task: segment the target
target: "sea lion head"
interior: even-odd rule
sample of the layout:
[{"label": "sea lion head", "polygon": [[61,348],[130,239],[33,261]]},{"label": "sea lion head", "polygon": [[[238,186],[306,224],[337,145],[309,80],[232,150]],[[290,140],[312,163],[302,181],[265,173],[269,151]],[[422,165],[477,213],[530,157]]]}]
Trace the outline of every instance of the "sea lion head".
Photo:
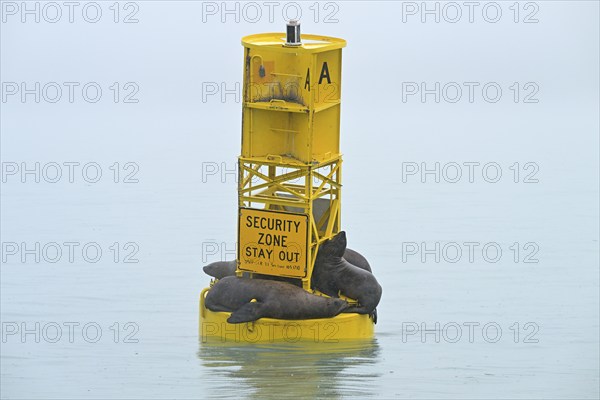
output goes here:
[{"label": "sea lion head", "polygon": [[343,257],[344,253],[346,249],[347,242],[346,235],[345,231],[341,231],[331,239],[325,241],[319,248],[318,252],[317,257],[322,258],[339,257]]},{"label": "sea lion head", "polygon": [[203,267],[203,271],[208,275],[220,279],[229,276],[235,275],[235,271],[237,267],[236,261],[234,260],[232,261],[220,261],[214,262],[208,265]]}]

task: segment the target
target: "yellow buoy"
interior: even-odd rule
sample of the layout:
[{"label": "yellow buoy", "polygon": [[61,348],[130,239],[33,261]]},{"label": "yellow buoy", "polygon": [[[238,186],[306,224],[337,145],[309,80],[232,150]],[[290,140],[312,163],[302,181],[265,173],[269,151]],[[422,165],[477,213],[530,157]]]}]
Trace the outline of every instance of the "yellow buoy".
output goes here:
[{"label": "yellow buoy", "polygon": [[[341,69],[342,49],[347,43],[342,39],[316,35],[300,35],[300,25],[295,21],[289,21],[286,33],[267,33],[247,36],[242,39],[244,50],[244,71],[241,155],[239,159],[238,196],[238,228],[237,275],[252,278],[257,274],[297,279],[304,289],[311,292],[311,277],[319,245],[341,231],[341,172],[342,156],[340,150]],[[200,295],[200,334],[202,338],[213,337],[248,342],[311,340],[322,342],[373,337],[374,323],[370,316],[350,313],[327,319],[295,320],[260,319],[251,323],[231,324],[225,322],[231,313],[209,311],[203,304],[208,288]]]}]

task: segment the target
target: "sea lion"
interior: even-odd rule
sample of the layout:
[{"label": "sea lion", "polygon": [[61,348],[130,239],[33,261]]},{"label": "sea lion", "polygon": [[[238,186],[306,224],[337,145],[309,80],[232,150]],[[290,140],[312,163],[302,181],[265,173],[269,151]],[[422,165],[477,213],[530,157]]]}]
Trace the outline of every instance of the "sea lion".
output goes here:
[{"label": "sea lion", "polygon": [[370,265],[366,258],[361,254],[354,250],[346,248],[342,257],[351,264],[362,269],[372,273],[372,270]]},{"label": "sea lion", "polygon": [[312,286],[328,296],[338,297],[340,293],[349,298],[357,300],[358,306],[349,307],[343,312],[353,312],[361,314],[372,314],[380,301],[382,289],[373,274],[350,263],[343,258],[347,242],[345,232],[341,231],[337,235],[321,244],[318,251],[312,276]]},{"label": "sea lion", "polygon": [[[223,261],[214,262],[204,267],[203,268],[204,272],[211,276],[216,278],[221,279],[228,276],[236,276],[235,272],[237,267],[236,260],[223,262]],[[302,287],[302,282],[298,279],[285,277],[275,276],[253,273],[253,279],[259,279],[272,280],[277,281],[286,282],[299,287]]]},{"label": "sea lion", "polygon": [[[220,279],[229,276],[234,276],[237,267],[236,264],[236,259],[231,261],[217,261],[203,267],[203,271],[208,275]],[[371,272],[371,268],[366,258],[356,251],[346,248],[343,257],[347,261],[351,264],[367,271]],[[263,279],[269,279],[267,275],[255,276]]]},{"label": "sea lion", "polygon": [[219,279],[223,278],[227,276],[234,276],[237,267],[236,264],[236,259],[231,261],[217,261],[203,267],[203,271],[208,275],[213,277]]},{"label": "sea lion", "polygon": [[287,283],[268,280],[231,277],[224,277],[214,284],[207,294],[205,300],[206,307],[212,311],[223,311],[232,312],[231,316],[226,321],[230,323],[237,323],[250,322],[264,317],[288,320],[293,320],[334,317],[350,306],[347,302],[338,298],[330,298],[314,295],[302,289]]}]

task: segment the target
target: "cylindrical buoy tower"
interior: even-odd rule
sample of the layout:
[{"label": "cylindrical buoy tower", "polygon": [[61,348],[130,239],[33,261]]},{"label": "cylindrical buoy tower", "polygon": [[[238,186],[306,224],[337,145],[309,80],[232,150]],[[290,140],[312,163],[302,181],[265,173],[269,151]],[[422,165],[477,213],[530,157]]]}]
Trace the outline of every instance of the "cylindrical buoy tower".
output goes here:
[{"label": "cylindrical buoy tower", "polygon": [[280,33],[267,33],[243,37],[244,59],[242,150],[239,160],[238,276],[246,272],[300,279],[305,290],[310,289],[310,281],[318,244],[340,231],[341,191],[340,112],[342,48],[347,44],[343,39],[312,35],[300,36],[300,23],[290,20],[285,36]]},{"label": "cylindrical buoy tower", "polygon": [[[242,39],[244,50],[244,69],[241,154],[239,158],[238,195],[238,251],[236,275],[251,278],[268,275],[293,279],[311,293],[311,278],[319,245],[339,232],[341,225],[342,156],[340,150],[340,110],[342,49],[346,44],[344,39],[315,35],[301,35],[298,21],[289,21],[285,33],[266,33],[247,36]],[[216,337],[223,341],[230,340],[255,342],[260,341],[301,339],[328,342],[344,339],[360,339],[373,337],[374,321],[366,314],[347,313],[324,319],[288,320],[262,318],[250,323],[233,325],[226,321],[230,313],[210,311],[205,307],[204,300],[210,288],[205,288],[200,295],[200,334],[202,338]]]}]

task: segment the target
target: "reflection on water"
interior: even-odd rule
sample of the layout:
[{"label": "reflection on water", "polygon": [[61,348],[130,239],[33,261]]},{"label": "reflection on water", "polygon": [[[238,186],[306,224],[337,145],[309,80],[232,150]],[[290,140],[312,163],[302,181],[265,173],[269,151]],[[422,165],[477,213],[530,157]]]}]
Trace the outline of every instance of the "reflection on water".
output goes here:
[{"label": "reflection on water", "polygon": [[336,343],[317,343],[309,342],[254,344],[223,342],[219,339],[200,343],[198,356],[206,372],[202,379],[210,379],[212,387],[218,389],[210,393],[215,397],[231,397],[232,391],[244,397],[264,399],[270,398],[277,399],[288,397],[306,397],[311,398],[353,396],[368,397],[374,394],[373,385],[380,373],[366,373],[364,367],[377,364],[380,356],[380,349],[376,340],[348,341]]}]

